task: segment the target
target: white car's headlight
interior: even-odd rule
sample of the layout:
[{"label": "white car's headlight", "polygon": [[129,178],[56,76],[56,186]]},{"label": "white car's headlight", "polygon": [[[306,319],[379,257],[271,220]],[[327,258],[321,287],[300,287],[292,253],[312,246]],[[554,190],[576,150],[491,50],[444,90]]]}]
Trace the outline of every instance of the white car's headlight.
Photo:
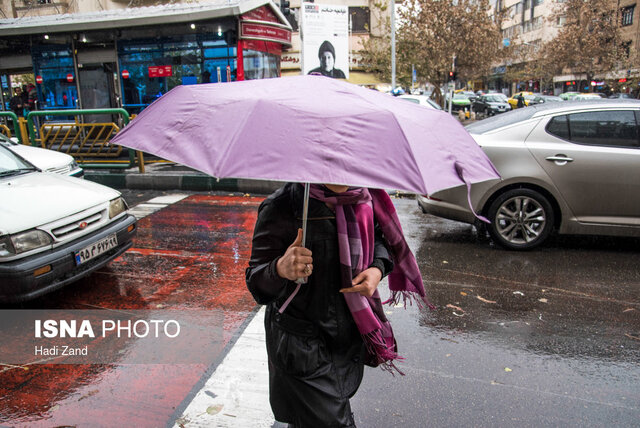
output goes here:
[{"label": "white car's headlight", "polygon": [[0,257],[5,257],[26,252],[52,244],[53,240],[50,235],[43,231],[34,229],[35,230],[31,230],[0,238]]},{"label": "white car's headlight", "polygon": [[69,166],[72,171],[78,169],[79,167],[79,166],[75,160],[72,160],[69,164]]},{"label": "white car's headlight", "polygon": [[109,218],[113,218],[123,212],[127,210],[127,206],[126,203],[122,197],[119,197],[115,199],[110,201],[109,210]]}]

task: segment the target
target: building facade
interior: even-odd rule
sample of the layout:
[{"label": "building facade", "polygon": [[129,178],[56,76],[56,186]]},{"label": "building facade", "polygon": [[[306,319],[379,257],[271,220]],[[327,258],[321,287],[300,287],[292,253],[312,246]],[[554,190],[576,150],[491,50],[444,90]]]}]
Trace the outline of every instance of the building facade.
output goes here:
[{"label": "building facade", "polygon": [[[68,3],[30,2],[23,1],[23,6],[15,6],[20,1],[2,2],[3,14],[13,17],[0,20],[0,73],[6,86],[10,86],[9,76],[22,73],[33,73],[38,96],[37,110],[123,107],[131,113],[137,113],[160,96],[178,85],[223,82],[279,76],[282,50],[291,46],[291,27],[277,5],[267,0],[244,0],[161,5],[130,8],[123,2],[100,0],[94,2],[74,0]],[[90,4],[102,6],[102,10],[87,11],[82,8]],[[7,9],[7,2],[13,6]]]},{"label": "building facade", "polygon": [[[512,48],[510,58],[493,69],[493,74],[489,79],[489,86],[493,89],[503,90],[512,93],[522,90],[553,93],[557,94],[569,91],[585,92],[585,87],[595,86],[596,91],[610,84],[623,83],[616,86],[616,90],[627,92],[632,89],[623,84],[631,77],[640,76],[640,70],[631,69],[623,70],[612,70],[605,75],[599,76],[592,82],[587,82],[585,75],[577,74],[567,70],[562,74],[554,76],[552,81],[542,82],[536,78],[518,78],[526,75],[527,61],[535,55],[540,46],[554,38],[564,23],[564,18],[560,12],[565,4],[564,0],[494,0],[494,11],[502,11],[501,26],[504,46]],[[630,56],[636,58],[640,55],[640,38],[639,13],[635,0],[617,0],[620,13],[622,38]]]}]

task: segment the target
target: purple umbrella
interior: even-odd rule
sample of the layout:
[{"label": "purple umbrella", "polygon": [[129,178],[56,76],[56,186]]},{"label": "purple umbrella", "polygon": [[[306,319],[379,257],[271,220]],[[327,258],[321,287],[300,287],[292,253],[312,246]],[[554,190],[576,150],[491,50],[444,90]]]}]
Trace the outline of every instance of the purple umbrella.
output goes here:
[{"label": "purple umbrella", "polygon": [[480,148],[457,120],[443,111],[433,110],[346,82],[320,76],[295,76],[282,78],[183,86],[178,86],[154,102],[121,131],[111,142],[153,154],[185,165],[219,178],[240,178],[339,184],[402,190],[424,194],[464,184],[454,164],[458,163],[469,183],[498,178],[496,170]]},{"label": "purple umbrella", "polygon": [[290,77],[224,83],[178,86],[154,102],[121,131],[111,142],[153,154],[185,165],[219,178],[240,178],[337,184],[409,191],[424,194],[464,184],[499,178],[498,174],[485,154],[457,120],[443,111],[434,110],[339,80],[318,76],[296,76]]}]

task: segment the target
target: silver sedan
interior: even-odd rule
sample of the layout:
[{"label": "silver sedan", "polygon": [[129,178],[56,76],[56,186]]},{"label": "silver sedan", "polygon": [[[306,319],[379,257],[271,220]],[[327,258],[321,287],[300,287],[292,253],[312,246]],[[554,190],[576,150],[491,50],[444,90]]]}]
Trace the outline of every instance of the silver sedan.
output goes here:
[{"label": "silver sedan", "polygon": [[[488,218],[487,230],[494,241],[506,248],[516,250],[531,249],[543,243],[550,233],[628,236],[640,237],[640,101],[604,100],[544,104],[518,110],[471,124],[466,128],[492,161],[503,179],[472,185],[470,197],[474,210]],[[461,186],[418,198],[418,203],[424,212],[447,218],[481,226],[468,205],[466,188]]]}]

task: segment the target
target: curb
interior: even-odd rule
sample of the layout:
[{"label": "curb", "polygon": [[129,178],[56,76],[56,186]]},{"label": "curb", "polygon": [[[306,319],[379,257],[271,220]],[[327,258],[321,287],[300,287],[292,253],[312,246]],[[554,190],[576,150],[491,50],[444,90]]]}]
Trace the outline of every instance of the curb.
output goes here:
[{"label": "curb", "polygon": [[221,191],[270,194],[281,186],[281,182],[270,181],[239,179],[218,179],[204,174],[192,173],[142,173],[86,170],[85,171],[84,179],[118,189],[168,190],[213,191]]}]

